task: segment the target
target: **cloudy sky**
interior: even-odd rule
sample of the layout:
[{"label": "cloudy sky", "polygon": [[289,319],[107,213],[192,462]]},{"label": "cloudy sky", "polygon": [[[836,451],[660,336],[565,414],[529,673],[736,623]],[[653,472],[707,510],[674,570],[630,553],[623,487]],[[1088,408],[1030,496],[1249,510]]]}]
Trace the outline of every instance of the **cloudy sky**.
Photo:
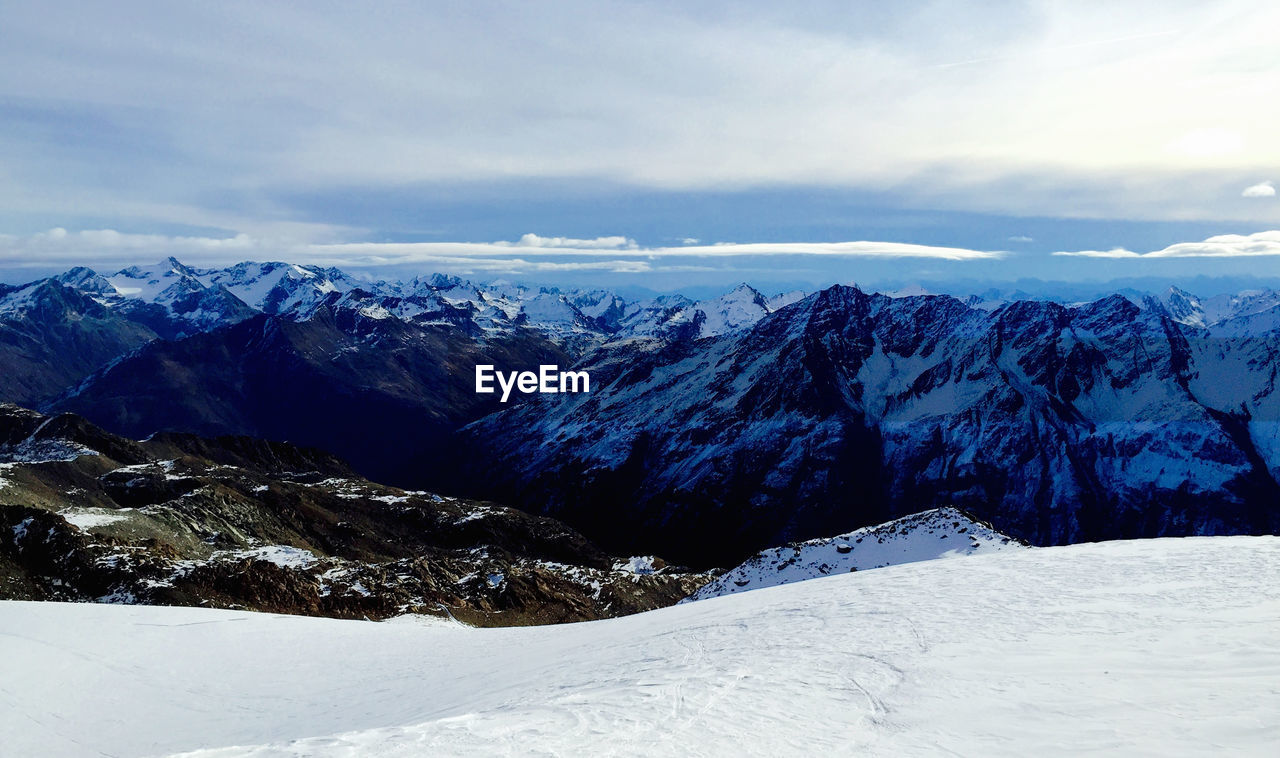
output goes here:
[{"label": "cloudy sky", "polygon": [[1274,42],[1280,7],[1258,2],[810,2],[465,2],[150,3],[5,3],[0,31],[0,280],[14,281],[81,262],[103,268],[175,255],[196,264],[271,257],[388,270],[431,270],[558,281],[632,282],[657,288],[743,279],[761,283],[1035,277],[1061,280],[1280,274],[1280,131],[1280,53]]}]

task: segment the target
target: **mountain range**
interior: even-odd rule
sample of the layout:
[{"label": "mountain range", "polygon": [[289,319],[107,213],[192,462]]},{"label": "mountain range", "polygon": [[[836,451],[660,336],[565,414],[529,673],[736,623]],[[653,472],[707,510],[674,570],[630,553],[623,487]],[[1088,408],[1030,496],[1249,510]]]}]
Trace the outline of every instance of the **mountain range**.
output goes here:
[{"label": "mountain range", "polygon": [[[0,398],[52,412],[73,411],[112,432],[139,439],[161,432],[244,435],[319,447],[349,462],[359,474],[391,485],[496,501],[563,520],[615,553],[656,552],[694,566],[734,565],[764,547],[838,533],[937,507],[959,507],[1017,539],[1040,545],[1142,536],[1280,531],[1280,396],[1275,393],[1280,295],[1267,289],[1204,298],[1175,288],[1156,294],[1125,292],[1086,302],[1011,299],[996,291],[960,298],[909,290],[877,295],[849,285],[769,297],[745,285],[705,301],[670,295],[635,301],[604,290],[537,289],[504,282],[475,283],[438,275],[401,282],[364,281],[336,269],[280,263],[244,263],[221,269],[196,269],[173,259],[104,276],[84,268],[0,292]],[[591,372],[589,394],[529,397],[506,406],[474,392],[473,369],[478,362],[515,370],[550,362]]]},{"label": "mountain range", "polygon": [[1079,305],[1023,301],[982,308],[945,296],[890,297],[834,286],[763,318],[750,328],[704,340],[655,346],[605,345],[579,363],[602,389],[589,395],[546,397],[486,417],[463,430],[493,494],[515,502],[531,501],[604,539],[625,542],[638,534],[678,558],[711,553],[713,563],[740,559],[742,550],[874,524],[929,507],[962,507],[1014,536],[1041,545],[1130,537],[1275,531],[1279,527],[1280,397],[1275,391],[1278,334],[1254,311],[1203,327],[1184,323],[1154,298],[1140,305],[1118,295]]},{"label": "mountain range", "polygon": [[701,304],[675,294],[632,303],[606,291],[537,290],[499,282],[482,286],[438,275],[401,282],[362,282],[336,269],[280,263],[243,263],[223,269],[194,269],[172,258],[152,267],[135,266],[104,276],[84,268],[19,287],[0,287],[0,356],[13,369],[0,378],[0,399],[34,407],[78,412],[116,432],[138,438],[163,430],[285,439],[333,451],[371,477],[408,486],[430,485],[447,466],[441,458],[452,430],[498,409],[496,398],[474,394],[472,368],[477,362],[516,367],[569,363],[603,341],[631,339],[689,340],[747,326],[796,295],[769,300],[746,286]]}]

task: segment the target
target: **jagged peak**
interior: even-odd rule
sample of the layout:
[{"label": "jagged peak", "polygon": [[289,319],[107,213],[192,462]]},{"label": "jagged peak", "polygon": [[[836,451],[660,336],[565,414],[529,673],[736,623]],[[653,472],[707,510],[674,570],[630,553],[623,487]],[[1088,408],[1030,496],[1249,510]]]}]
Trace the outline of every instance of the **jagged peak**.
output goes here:
[{"label": "jagged peak", "polygon": [[76,285],[96,278],[101,279],[100,275],[93,269],[83,266],[76,266],[52,278],[64,284],[71,285]]},{"label": "jagged peak", "polygon": [[194,277],[197,275],[195,271],[184,264],[175,257],[169,255],[162,263],[162,265],[167,265],[171,273],[186,277]]},{"label": "jagged peak", "polygon": [[448,275],[440,273],[433,273],[427,278],[427,282],[433,287],[439,289],[448,289],[456,287],[466,286],[467,283],[460,277],[455,275]]},{"label": "jagged peak", "polygon": [[1062,318],[1068,312],[1068,307],[1060,303],[1046,300],[1023,300],[1019,299],[1003,304],[993,312],[994,316],[1003,321],[1012,321],[1027,318]]},{"label": "jagged peak", "polygon": [[853,303],[864,305],[868,303],[872,295],[857,285],[858,284],[837,284],[820,290],[809,297],[814,298],[815,304],[829,307]]},{"label": "jagged peak", "polygon": [[1131,320],[1137,317],[1144,309],[1129,297],[1118,293],[1114,293],[1085,304],[1078,309],[1079,313],[1086,317],[1108,316],[1124,320]]},{"label": "jagged peak", "polygon": [[768,311],[768,299],[759,290],[744,282],[738,285],[720,299],[731,299],[748,300]]}]

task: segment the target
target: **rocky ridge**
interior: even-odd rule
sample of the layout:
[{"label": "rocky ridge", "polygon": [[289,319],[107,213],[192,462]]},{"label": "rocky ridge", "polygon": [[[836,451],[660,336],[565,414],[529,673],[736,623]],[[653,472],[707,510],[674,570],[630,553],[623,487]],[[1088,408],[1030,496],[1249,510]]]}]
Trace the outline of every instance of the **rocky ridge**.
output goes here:
[{"label": "rocky ridge", "polygon": [[610,617],[675,603],[710,577],[676,569],[651,556],[612,557],[561,523],[495,504],[381,486],[357,476],[344,463],[321,451],[233,436],[215,439],[167,433],[139,443],[111,435],[73,415],[47,416],[12,405],[0,405],[0,598],[221,607],[349,618],[382,618],[405,613],[448,615],[478,625],[518,625]]}]

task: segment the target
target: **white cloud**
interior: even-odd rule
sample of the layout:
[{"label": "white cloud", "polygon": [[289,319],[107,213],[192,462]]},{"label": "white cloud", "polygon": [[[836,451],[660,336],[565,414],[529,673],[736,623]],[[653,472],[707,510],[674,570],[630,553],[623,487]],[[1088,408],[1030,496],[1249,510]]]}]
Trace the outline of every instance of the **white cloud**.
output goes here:
[{"label": "white cloud", "polygon": [[[19,268],[83,265],[112,268],[175,256],[192,265],[224,265],[245,260],[280,260],[327,265],[373,267],[408,264],[457,270],[515,272],[564,271],[598,271],[642,273],[654,270],[654,261],[673,258],[716,259],[768,256],[812,256],[891,259],[916,258],[960,261],[999,258],[1002,252],[897,243],[861,241],[834,243],[728,243],[666,247],[642,247],[626,237],[603,237],[592,240],[524,235],[518,242],[367,242],[309,243],[241,234],[225,238],[129,234],[107,229],[72,232],[59,228],[28,236],[0,235],[0,267]],[[663,264],[663,270],[674,271],[689,263]]]},{"label": "white cloud", "polygon": [[492,244],[499,245],[509,245],[515,247],[561,248],[584,249],[605,249],[636,248],[635,241],[622,236],[615,236],[599,237],[592,239],[580,239],[561,237],[544,237],[531,233],[526,233],[515,243],[497,242]]},{"label": "white cloud", "polygon": [[220,259],[242,258],[264,252],[263,240],[243,234],[223,238],[122,233],[112,229],[86,230],[71,232],[61,227],[28,236],[0,235],[0,265],[11,267],[25,267],[44,266],[65,261],[129,260],[134,262],[170,255]]},{"label": "white cloud", "polygon": [[1034,241],[1033,237],[1022,235],[1015,235],[1008,238],[1009,241],[1020,243],[1029,243]]},{"label": "white cloud", "polygon": [[1120,248],[1103,251],[1092,250],[1054,252],[1055,256],[1071,256],[1099,258],[1152,259],[1185,258],[1223,258],[1280,256],[1280,231],[1265,231],[1248,235],[1222,235],[1211,237],[1202,242],[1178,243],[1159,250],[1139,253]]},{"label": "white cloud", "polygon": [[800,242],[778,243],[719,243],[712,245],[691,245],[673,248],[658,248],[646,251],[651,254],[663,255],[742,256],[803,255],[873,258],[927,258],[951,260],[973,260],[999,258],[1006,254],[1000,251],[983,251],[959,248],[887,242],[855,241],[832,243],[808,243]]},{"label": "white cloud", "polygon": [[[72,232],[59,228],[28,236],[0,235],[0,268],[43,268],[82,265],[110,269],[174,256],[193,265],[223,265],[248,260],[287,260],[291,262],[370,267],[411,263],[456,272],[517,273],[596,271],[619,273],[643,273],[652,269],[648,261],[610,255],[618,251],[602,249],[597,252],[598,260],[529,260],[528,255],[593,255],[593,250],[573,247],[556,248],[507,242],[489,243],[381,243],[329,244],[258,238],[243,234],[224,238],[130,234],[108,229]],[[590,241],[566,239],[568,243]]]},{"label": "white cloud", "polygon": [[1109,250],[1061,251],[1052,253],[1055,256],[1065,256],[1099,258],[1139,258],[1143,255],[1121,248],[1114,248]]},{"label": "white cloud", "polygon": [[[636,274],[652,272],[652,267],[648,262],[639,260],[559,261],[532,261],[521,258],[488,258],[472,256],[436,256],[426,255],[412,260],[390,260],[383,263],[413,263],[455,273],[525,274],[532,273],[603,272]],[[324,261],[329,265],[369,266],[370,260],[357,258],[349,260],[329,258]]]},{"label": "white cloud", "polygon": [[789,242],[785,243],[717,243],[713,245],[684,245],[676,247],[640,247],[631,242],[628,246],[614,248],[546,245],[526,246],[501,241],[492,243],[448,242],[388,243],[359,242],[306,246],[307,255],[364,255],[376,260],[408,262],[432,255],[489,256],[519,249],[521,255],[559,256],[596,256],[653,258],[668,257],[817,256],[833,256],[857,258],[929,258],[951,260],[972,260],[1002,257],[1003,252],[900,243],[861,241],[830,243]]},{"label": "white cloud", "polygon": [[1276,194],[1276,190],[1272,181],[1268,180],[1246,187],[1241,194],[1242,197],[1251,198],[1257,198],[1274,197]]},{"label": "white cloud", "polygon": [[[244,260],[288,260],[294,262],[371,267],[407,264],[456,267],[462,265],[485,271],[574,271],[649,272],[663,259],[722,259],[776,257],[811,257],[880,260],[909,259],[960,261],[997,260],[1009,256],[1009,252],[877,241],[686,244],[662,247],[644,247],[623,236],[588,239],[524,235],[519,241],[471,242],[361,242],[313,243],[240,234],[224,238],[123,233],[111,229],[74,231],[57,228],[29,236],[0,235],[0,268],[18,268],[83,265],[107,267],[153,261],[172,255],[195,265],[223,265]],[[1115,259],[1213,258],[1280,256],[1280,229],[1245,235],[1217,235],[1202,241],[1179,243],[1143,254],[1123,248],[1054,252],[1054,256]],[[674,270],[674,263],[662,265],[664,270]]]}]

